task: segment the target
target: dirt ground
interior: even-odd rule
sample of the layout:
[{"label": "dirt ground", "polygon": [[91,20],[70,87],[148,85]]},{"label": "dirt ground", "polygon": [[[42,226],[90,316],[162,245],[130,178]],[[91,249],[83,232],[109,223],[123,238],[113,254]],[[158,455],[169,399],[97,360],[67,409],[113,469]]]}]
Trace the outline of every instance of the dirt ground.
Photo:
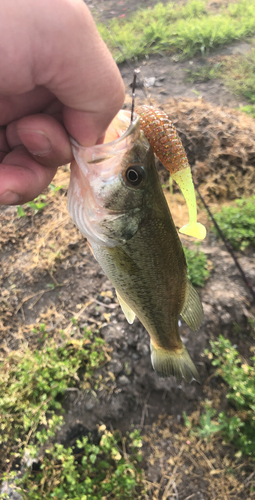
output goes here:
[{"label": "dirt ground", "polygon": [[[60,330],[73,331],[79,336],[81,327],[88,326],[104,338],[112,349],[111,359],[97,374],[104,382],[98,392],[93,394],[82,391],[67,392],[64,403],[66,411],[64,427],[58,439],[67,442],[68,436],[79,435],[84,427],[94,430],[101,423],[124,432],[139,427],[143,436],[145,481],[150,499],[173,500],[223,500],[244,498],[248,500],[255,497],[253,466],[249,460],[234,460],[235,450],[216,437],[208,442],[188,435],[182,416],[184,411],[197,422],[205,399],[216,401],[220,410],[227,409],[226,388],[219,378],[214,377],[214,370],[209,359],[204,354],[204,349],[209,347],[209,340],[224,334],[237,346],[242,356],[247,359],[254,342],[249,330],[249,319],[254,318],[255,310],[251,297],[229,253],[211,231],[211,224],[204,210],[199,206],[199,220],[206,224],[208,233],[200,248],[207,256],[210,276],[204,287],[198,290],[204,309],[205,317],[201,329],[195,335],[184,323],[180,326],[182,339],[197,367],[201,377],[201,384],[178,383],[174,378],[160,379],[152,369],[148,334],[137,319],[132,326],[128,324],[117,302],[114,289],[91,254],[86,241],[72,223],[66,208],[69,167],[62,167],[53,182],[63,188],[55,194],[47,190],[47,206],[35,215],[29,209],[25,218],[18,218],[16,207],[2,207],[0,245],[1,243],[0,358],[17,349],[24,343],[31,347],[39,345],[33,328],[40,323],[46,323],[49,337],[58,338]],[[153,104],[163,108],[175,123],[183,141],[197,181],[213,211],[237,196],[255,194],[254,163],[255,126],[252,120],[233,108],[246,103],[226,89],[221,81],[192,84],[185,82],[187,68],[205,64],[205,59],[197,58],[183,62],[164,56],[154,56],[141,62],[143,77],[154,84],[148,88]],[[140,6],[151,7],[157,2],[126,2],[100,1],[87,3],[94,8],[96,4],[104,18],[123,15]],[[177,228],[187,221],[187,210],[182,196],[176,191],[172,196],[164,190]],[[255,248],[236,254],[250,282],[255,286]],[[129,62],[120,67],[126,86],[127,94],[126,106],[130,106],[129,87],[135,65]],[[249,43],[243,42],[234,44],[214,53],[214,57],[249,50]],[[241,175],[241,180],[229,188],[229,174],[236,176]],[[194,241],[187,237],[180,237],[186,247],[194,248]],[[137,103],[146,102],[142,90],[137,90]],[[163,182],[167,176],[159,166]],[[77,317],[77,326],[73,327],[71,319]]]}]

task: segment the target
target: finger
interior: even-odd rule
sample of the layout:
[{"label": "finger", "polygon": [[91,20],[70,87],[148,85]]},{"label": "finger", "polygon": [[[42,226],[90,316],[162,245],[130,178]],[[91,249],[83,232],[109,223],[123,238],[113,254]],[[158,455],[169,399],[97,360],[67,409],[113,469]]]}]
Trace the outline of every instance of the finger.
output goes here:
[{"label": "finger", "polygon": [[38,196],[49,184],[55,175],[57,167],[55,166],[51,166],[45,167],[40,164],[26,151],[24,147],[18,147],[8,154],[6,156],[3,164],[0,164],[0,204],[7,205],[13,205],[22,204],[32,200]]},{"label": "finger", "polygon": [[45,166],[54,167],[68,163],[73,159],[71,147],[67,133],[61,124],[51,116],[40,114],[38,115],[28,116],[12,123],[7,128],[6,135],[9,147],[12,149],[23,144],[34,158],[35,156],[37,162]]},{"label": "finger", "polygon": [[0,127],[0,163],[6,155],[10,150],[8,144],[7,145],[6,135],[6,131],[4,127]]},{"label": "finger", "polygon": [[[19,90],[19,95],[0,95],[0,125],[6,125],[10,122],[18,119],[26,115],[37,113],[41,111],[52,103],[56,99],[48,89],[42,87],[38,87],[29,91],[22,93],[22,89]],[[31,89],[33,84],[30,83]]]}]

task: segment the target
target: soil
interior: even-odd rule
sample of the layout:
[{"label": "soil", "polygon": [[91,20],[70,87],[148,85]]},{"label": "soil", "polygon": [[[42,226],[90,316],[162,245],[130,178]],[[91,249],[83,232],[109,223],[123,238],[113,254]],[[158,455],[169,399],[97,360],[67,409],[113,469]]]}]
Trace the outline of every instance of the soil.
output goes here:
[{"label": "soil", "polygon": [[[207,255],[210,276],[204,287],[198,290],[203,304],[205,316],[202,327],[195,334],[182,322],[180,329],[182,339],[198,369],[202,384],[178,382],[172,377],[165,379],[157,377],[151,365],[148,333],[137,319],[132,326],[128,324],[117,302],[114,289],[91,254],[86,241],[72,223],[66,209],[66,195],[69,176],[68,167],[62,167],[53,183],[63,187],[57,194],[47,191],[47,206],[35,215],[28,208],[26,217],[18,219],[16,207],[3,207],[1,213],[2,233],[0,237],[1,250],[1,315],[0,354],[2,358],[25,343],[31,347],[38,346],[38,338],[33,328],[40,323],[46,323],[48,335],[58,341],[60,330],[72,331],[79,337],[82,327],[87,326],[104,338],[111,348],[111,359],[97,374],[104,382],[94,395],[83,390],[67,392],[65,398],[65,425],[58,438],[67,444],[73,435],[79,436],[85,428],[93,431],[102,423],[125,432],[140,427],[143,438],[145,481],[150,499],[216,499],[254,498],[254,479],[252,462],[234,458],[235,449],[214,436],[209,442],[190,435],[183,423],[183,411],[197,422],[206,399],[216,401],[221,410],[229,407],[226,398],[226,388],[219,377],[214,377],[214,369],[204,351],[209,345],[209,340],[218,338],[219,334],[229,338],[238,348],[244,359],[248,360],[254,343],[249,324],[254,319],[255,309],[252,298],[227,250],[211,231],[211,222],[199,204],[199,220],[207,225],[207,236],[199,248]],[[186,69],[206,64],[206,58],[194,58],[190,61],[181,62],[174,58],[158,55],[141,61],[143,78],[155,83],[148,88],[153,104],[164,109],[175,123],[184,143],[197,180],[212,209],[218,209],[236,196],[255,193],[255,179],[248,177],[251,167],[254,171],[253,142],[250,138],[255,131],[254,121],[234,109],[246,103],[225,88],[222,82],[216,80],[194,84],[185,82]],[[157,2],[134,2],[130,0],[116,3],[111,1],[87,2],[90,7],[100,6],[102,17],[108,18],[121,15],[142,6],[147,8]],[[177,229],[187,220],[187,210],[182,197],[176,189],[172,196],[166,188],[165,192]],[[255,287],[255,248],[250,248],[237,256],[251,284]],[[229,189],[229,171],[235,176],[241,170],[250,180],[243,184],[241,192]],[[250,50],[249,42],[234,43],[212,55],[216,57]],[[130,106],[129,87],[135,65],[129,62],[120,67],[127,89],[126,106]],[[212,164],[217,164],[222,173],[223,157],[225,162],[222,177],[215,180]],[[186,236],[180,238],[188,248],[195,248],[195,242]],[[146,102],[142,91],[137,89],[137,103]],[[220,128],[220,141],[211,140]],[[78,325],[74,328],[70,320],[77,317]],[[160,174],[165,181],[166,175],[159,165]],[[234,141],[236,152],[229,153]],[[206,180],[202,174],[206,167],[208,174]],[[251,152],[244,159],[243,150]],[[209,117],[201,126],[201,118]],[[228,186],[219,192],[220,185]]]}]

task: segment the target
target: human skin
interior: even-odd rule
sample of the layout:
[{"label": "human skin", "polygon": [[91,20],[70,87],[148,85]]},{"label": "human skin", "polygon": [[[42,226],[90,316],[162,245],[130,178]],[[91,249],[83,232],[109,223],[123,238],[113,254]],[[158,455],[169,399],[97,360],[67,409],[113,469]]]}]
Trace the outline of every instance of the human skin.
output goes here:
[{"label": "human skin", "polygon": [[91,146],[102,141],[107,127],[124,102],[124,85],[117,67],[104,43],[98,33],[89,10],[82,0],[1,0],[0,35],[0,204],[10,205],[22,204],[35,198],[48,186],[55,174],[58,166],[70,162],[73,158],[68,133],[84,146]]}]

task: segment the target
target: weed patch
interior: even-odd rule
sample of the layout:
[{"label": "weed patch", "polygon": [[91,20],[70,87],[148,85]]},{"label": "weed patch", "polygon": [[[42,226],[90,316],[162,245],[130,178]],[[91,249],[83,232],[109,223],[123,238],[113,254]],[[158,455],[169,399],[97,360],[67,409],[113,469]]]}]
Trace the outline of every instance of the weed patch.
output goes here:
[{"label": "weed patch", "polygon": [[[0,367],[0,426],[1,430],[0,443],[1,456],[0,460],[1,480],[8,482],[26,500],[56,499],[91,500],[98,500],[104,497],[128,499],[133,497],[135,491],[142,491],[141,471],[137,466],[142,457],[139,451],[142,445],[139,432],[135,431],[122,438],[119,433],[109,432],[103,424],[98,430],[98,438],[96,442],[88,435],[77,441],[74,447],[65,448],[62,444],[55,442],[56,431],[63,425],[63,412],[61,400],[67,389],[85,385],[96,390],[96,380],[93,387],[93,372],[106,361],[104,341],[85,329],[83,339],[63,339],[63,346],[57,346],[53,341],[47,343],[39,350],[33,352],[29,350],[12,352]],[[17,475],[15,468],[23,469],[23,474]],[[46,325],[40,324],[40,332],[44,333]],[[32,464],[34,458],[37,463],[36,468]],[[3,492],[1,498],[7,497]]]},{"label": "weed patch", "polygon": [[[223,207],[219,213],[214,214],[215,219],[219,225],[222,231],[233,247],[238,250],[243,250],[250,245],[255,245],[255,234],[254,230],[255,224],[255,196],[248,198],[243,198],[239,200],[236,200],[235,205],[227,207]],[[212,230],[217,234],[216,229]]]},{"label": "weed patch", "polygon": [[[26,217],[32,209],[32,211],[33,215],[42,210],[44,207],[48,205],[47,196],[47,195],[42,194],[38,196],[38,197],[22,206],[20,205],[17,206],[17,213],[18,217]],[[49,188],[49,189],[53,196],[60,190],[62,189],[62,186],[56,186],[52,183],[50,183]]]},{"label": "weed patch", "polygon": [[206,256],[203,252],[198,249],[197,250],[193,250],[183,247],[187,263],[188,271],[188,277],[192,284],[196,286],[203,286],[205,281],[209,276],[209,271],[207,265],[207,261]]},{"label": "weed patch", "polygon": [[221,412],[218,417],[219,423],[221,426],[221,431],[226,439],[234,443],[239,450],[239,454],[251,455],[255,459],[255,451],[254,447],[255,437],[255,420],[254,416],[255,410],[255,356],[251,357],[249,365],[242,360],[236,348],[231,345],[230,341],[222,336],[220,336],[219,341],[211,342],[212,352],[214,356],[212,364],[218,367],[216,374],[222,377],[228,385],[227,399],[235,406],[236,411],[230,412]]},{"label": "weed patch", "polygon": [[213,407],[213,401],[205,401],[205,412],[200,415],[199,425],[192,426],[192,418],[187,417],[186,413],[183,414],[185,424],[193,435],[200,437],[200,438],[210,440],[213,435],[220,432],[225,441],[233,444],[237,450],[235,457],[239,458],[243,455],[249,456],[255,460],[255,451],[254,447],[255,435],[255,420],[254,416],[255,408],[255,356],[252,356],[248,363],[241,358],[236,348],[232,346],[231,342],[222,336],[220,336],[218,341],[210,341],[212,352],[205,350],[207,357],[212,360],[212,365],[217,367],[215,375],[220,376],[226,384],[226,398],[230,401],[234,408],[218,413],[217,409]]},{"label": "weed patch", "polygon": [[1,456],[0,463],[2,471],[11,468],[12,464],[23,459],[24,454],[28,452],[31,457],[37,456],[38,448],[54,436],[56,430],[62,424],[63,418],[61,414],[61,397],[69,387],[76,386],[79,380],[78,372],[81,367],[85,365],[88,374],[100,365],[105,358],[102,346],[103,341],[99,338],[93,339],[91,332],[86,331],[82,340],[68,340],[63,347],[59,347],[53,342],[45,345],[41,350],[32,352],[31,350],[13,352],[0,366],[0,426],[1,430],[0,441]]},{"label": "weed patch", "polygon": [[205,413],[202,413],[200,416],[199,426],[193,429],[192,424],[190,420],[187,416],[186,412],[183,412],[184,423],[190,430],[193,435],[198,437],[202,439],[210,439],[213,435],[221,430],[223,426],[219,424],[219,422],[214,418],[217,413],[215,409],[211,407],[210,402],[205,403]]},{"label": "weed patch", "polygon": [[18,490],[23,498],[29,500],[53,499],[80,500],[99,500],[103,498],[116,499],[114,498],[125,499],[134,498],[134,494],[141,489],[141,470],[137,466],[142,457],[139,451],[142,445],[139,431],[131,432],[125,439],[125,458],[123,454],[123,446],[121,434],[108,431],[103,424],[99,429],[99,439],[96,445],[87,437],[77,440],[75,447],[66,448],[61,444],[56,443],[47,449],[43,458],[40,462],[40,468],[38,472],[28,470],[22,479],[22,485],[18,486]]}]

